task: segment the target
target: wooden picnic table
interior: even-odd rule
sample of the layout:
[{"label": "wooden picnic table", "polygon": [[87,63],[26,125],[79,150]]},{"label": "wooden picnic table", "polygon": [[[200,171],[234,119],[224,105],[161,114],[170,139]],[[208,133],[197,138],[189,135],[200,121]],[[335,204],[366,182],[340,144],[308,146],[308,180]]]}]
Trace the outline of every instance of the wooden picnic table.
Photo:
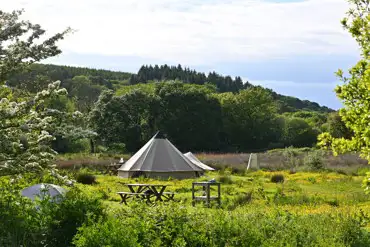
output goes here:
[{"label": "wooden picnic table", "polygon": [[121,164],[118,164],[115,163],[105,166],[105,170],[104,174],[108,174],[117,175],[118,171],[118,170],[121,166]]},{"label": "wooden picnic table", "polygon": [[130,197],[134,197],[144,199],[146,199],[147,204],[148,203],[152,202],[149,200],[153,197],[157,198],[154,200],[156,201],[173,200],[175,193],[171,192],[165,192],[165,188],[166,189],[168,185],[158,184],[124,184],[129,188],[130,192],[118,192],[118,193],[121,197],[121,204],[124,203],[127,205],[126,200]]}]

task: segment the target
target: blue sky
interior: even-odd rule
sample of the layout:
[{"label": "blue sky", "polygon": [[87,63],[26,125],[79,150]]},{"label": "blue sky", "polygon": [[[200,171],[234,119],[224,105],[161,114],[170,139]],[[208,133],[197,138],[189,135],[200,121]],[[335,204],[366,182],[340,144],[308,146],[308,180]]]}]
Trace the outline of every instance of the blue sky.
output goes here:
[{"label": "blue sky", "polygon": [[240,76],[254,84],[262,85],[273,89],[279,93],[315,101],[321,104],[337,109],[342,105],[336,98],[333,89],[338,82],[333,73],[339,68],[346,69],[355,64],[359,57],[356,44],[340,25],[340,21],[349,7],[346,0],[184,0],[57,0],[12,0],[2,4],[2,9],[9,10],[25,8],[24,17],[40,24],[50,33],[60,31],[69,26],[77,31],[60,43],[64,54],[46,61],[52,63],[92,67],[134,72],[143,64],[181,64],[205,72],[213,70],[226,75]]}]

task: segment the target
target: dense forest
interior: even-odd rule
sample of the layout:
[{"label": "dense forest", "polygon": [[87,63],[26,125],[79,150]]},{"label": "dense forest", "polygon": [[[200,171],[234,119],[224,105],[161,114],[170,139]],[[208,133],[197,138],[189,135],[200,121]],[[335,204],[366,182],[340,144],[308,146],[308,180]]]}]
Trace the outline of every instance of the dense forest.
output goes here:
[{"label": "dense forest", "polygon": [[26,69],[9,77],[5,84],[13,90],[13,94],[22,97],[27,97],[46,88],[49,83],[59,80],[61,86],[67,90],[68,94],[48,101],[49,107],[68,112],[81,111],[85,117],[73,126],[86,130],[81,135],[60,133],[53,143],[53,148],[61,153],[68,152],[91,151],[134,152],[158,130],[162,130],[181,150],[220,152],[233,152],[256,151],[290,146],[303,147],[315,145],[318,134],[328,130],[338,136],[348,136],[347,131],[338,114],[332,110],[316,103],[278,94],[271,90],[245,82],[239,77],[222,76],[213,71],[207,75],[179,66],[142,66],[137,74],[56,65],[33,64]]},{"label": "dense forest", "polygon": [[[7,86],[16,87],[34,93],[43,89],[52,81],[60,80],[62,86],[68,90],[70,94],[78,94],[74,88],[83,84],[85,90],[91,91],[90,99],[94,101],[102,90],[107,89],[117,90],[125,86],[146,83],[152,83],[164,81],[174,81],[192,84],[210,86],[215,86],[218,93],[227,92],[237,93],[241,90],[256,87],[248,82],[243,82],[240,77],[233,78],[229,76],[224,76],[220,75],[215,72],[211,72],[207,75],[188,68],[182,68],[181,65],[175,66],[161,65],[149,66],[145,65],[140,68],[137,74],[135,74],[98,69],[67,66],[36,64],[32,64],[25,72],[15,74],[7,80]],[[290,112],[294,112],[302,110],[322,112],[334,112],[329,108],[307,100],[301,100],[295,97],[281,95],[267,88],[277,105],[279,113]]]},{"label": "dense forest", "polygon": [[[148,83],[156,81],[173,80],[177,80],[186,83],[201,85],[205,85],[210,84],[216,86],[218,92],[237,92],[254,86],[247,81],[245,83],[239,76],[233,78],[229,76],[223,76],[213,71],[207,75],[188,68],[183,69],[181,65],[175,66],[162,65],[162,66],[155,65],[154,67],[150,65],[151,66],[144,65],[139,69],[138,73],[130,76],[129,84]],[[334,111],[324,106],[321,106],[317,103],[306,100],[301,100],[297,98],[278,94],[270,89],[271,96],[278,102],[280,112],[303,110],[310,110],[324,112],[329,112]]]}]

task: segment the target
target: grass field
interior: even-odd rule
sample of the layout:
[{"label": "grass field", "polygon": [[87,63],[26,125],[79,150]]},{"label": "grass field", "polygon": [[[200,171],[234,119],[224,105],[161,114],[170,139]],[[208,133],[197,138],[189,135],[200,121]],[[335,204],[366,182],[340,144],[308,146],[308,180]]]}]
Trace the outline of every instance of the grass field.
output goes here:
[{"label": "grass field", "polygon": [[[74,167],[78,173],[80,168],[97,176],[97,185],[80,185],[85,192],[100,196],[109,207],[122,207],[119,205],[120,197],[115,192],[128,190],[124,183],[144,182],[149,183],[164,183],[170,186],[167,189],[177,193],[175,198],[183,205],[191,205],[191,182],[196,181],[206,181],[214,178],[222,183],[222,208],[226,210],[233,210],[239,207],[262,208],[277,208],[300,214],[339,211],[357,211],[362,210],[370,214],[370,196],[365,194],[361,185],[366,172],[370,171],[370,167],[366,161],[353,154],[349,154],[335,157],[327,153],[322,153],[318,156],[313,154],[317,152],[310,149],[287,149],[283,150],[274,150],[258,154],[259,163],[262,169],[258,171],[246,171],[246,165],[250,154],[197,154],[197,157],[205,163],[218,169],[214,172],[207,172],[205,176],[197,179],[160,181],[143,178],[129,179],[123,179],[116,176],[101,175],[105,165],[116,162],[121,157],[127,160],[129,155],[93,156],[85,157],[76,155],[72,156],[63,156],[59,158],[59,166],[68,170]],[[277,174],[282,174],[284,178],[284,183],[273,183],[270,178]],[[309,167],[313,159],[316,167]],[[320,169],[316,169],[317,163],[320,165]]]},{"label": "grass field", "polygon": [[[23,198],[16,196],[19,190],[32,184],[41,182],[56,183],[55,178],[49,176],[34,178],[22,177],[18,183],[11,185],[4,176],[0,182],[2,187],[17,187],[4,194],[0,194],[0,218],[4,224],[0,224],[0,235],[9,237],[0,238],[0,246],[39,246],[40,242],[53,246],[99,247],[104,246],[220,246],[224,247],[237,246],[346,246],[366,247],[370,245],[370,195],[366,195],[362,187],[362,181],[369,170],[370,166],[365,162],[354,155],[335,157],[315,151],[305,150],[279,150],[258,155],[262,169],[246,171],[246,160],[249,154],[198,154],[200,160],[218,169],[199,178],[180,180],[173,179],[157,180],[142,177],[126,179],[106,174],[105,165],[116,162],[123,155],[98,155],[90,156],[78,155],[60,156],[58,162],[62,174],[82,182],[79,178],[95,178],[95,183],[85,184],[77,182],[63,202],[57,205],[42,201],[36,207],[40,210],[34,211],[35,206]],[[147,183],[168,185],[166,191],[176,192],[175,202],[160,202],[149,205],[141,201],[129,199],[128,205],[121,205],[118,191],[128,191],[126,183]],[[221,209],[214,203],[210,209],[199,203],[193,208],[191,195],[192,181],[207,181],[211,179],[221,182]],[[130,158],[127,154],[124,159]]]},{"label": "grass field", "polygon": [[[93,185],[85,185],[79,184],[78,187],[93,197],[98,197],[103,201],[111,215],[116,215],[107,222],[100,222],[92,226],[82,229],[77,237],[79,246],[86,246],[96,244],[113,244],[124,241],[132,241],[132,245],[145,242],[139,238],[143,232],[155,232],[152,237],[159,240],[159,246],[368,246],[370,242],[370,196],[365,194],[361,185],[364,176],[343,174],[328,171],[306,172],[299,172],[281,171],[277,172],[265,171],[249,171],[242,174],[233,174],[231,169],[226,168],[215,172],[209,172],[203,177],[196,179],[160,181],[146,178],[124,179],[116,176],[96,175],[97,183]],[[176,192],[176,202],[161,202],[148,206],[144,202],[129,201],[127,206],[119,204],[120,199],[116,192],[121,191],[128,191],[125,183],[158,183],[168,185],[168,190]],[[195,208],[191,204],[191,186],[193,181],[206,181],[214,178],[222,183],[221,188],[222,205],[219,209],[215,203],[212,208],[206,208],[200,202]],[[123,240],[118,234],[128,234],[124,231],[114,229],[121,227],[132,230],[137,224],[146,226],[132,235],[136,237]],[[279,183],[271,182],[277,177],[284,177],[284,182]],[[110,240],[100,240],[108,235]],[[149,246],[158,246],[150,242]],[[361,229],[368,234],[361,233]]]},{"label": "grass field", "polygon": [[[115,192],[128,190],[124,183],[159,183],[169,185],[168,190],[176,192],[177,204],[191,206],[191,185],[193,181],[205,181],[214,178],[218,181],[223,182],[221,190],[222,202],[222,208],[226,210],[234,210],[241,207],[252,208],[262,208],[268,210],[277,208],[298,214],[305,214],[329,212],[358,212],[362,210],[370,215],[370,199],[369,195],[365,195],[361,186],[363,176],[355,176],[330,172],[298,172],[292,175],[287,171],[276,172],[260,171],[249,172],[243,175],[232,174],[229,170],[215,172],[208,172],[204,177],[197,179],[177,180],[161,181],[143,178],[129,179],[123,179],[115,176],[97,175],[97,184],[93,185],[77,185],[82,189],[91,195],[98,196],[110,207],[114,208],[126,206],[119,204],[120,198]],[[275,183],[271,182],[271,177],[277,174],[283,174],[285,181],[282,183]],[[247,194],[251,193],[251,197]]]}]

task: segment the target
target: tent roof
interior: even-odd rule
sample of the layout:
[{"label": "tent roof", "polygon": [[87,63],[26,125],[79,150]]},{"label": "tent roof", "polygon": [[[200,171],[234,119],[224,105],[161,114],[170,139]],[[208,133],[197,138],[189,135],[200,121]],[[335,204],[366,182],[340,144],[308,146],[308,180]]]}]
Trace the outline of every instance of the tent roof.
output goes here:
[{"label": "tent roof", "polygon": [[40,184],[36,184],[32,186],[26,188],[21,191],[22,196],[28,197],[34,200],[36,196],[42,197],[46,194],[52,197],[63,195],[67,192],[64,188],[57,185],[51,184],[42,183]]},{"label": "tent roof", "polygon": [[167,139],[158,131],[148,142],[117,170],[124,171],[136,171],[159,172],[181,172],[198,171],[202,171],[202,169],[196,165],[195,165],[187,158]]},{"label": "tent roof", "polygon": [[215,170],[215,169],[209,166],[208,166],[200,161],[197,157],[190,152],[187,153],[183,155],[186,156],[191,162],[204,170],[211,170],[211,171]]}]

